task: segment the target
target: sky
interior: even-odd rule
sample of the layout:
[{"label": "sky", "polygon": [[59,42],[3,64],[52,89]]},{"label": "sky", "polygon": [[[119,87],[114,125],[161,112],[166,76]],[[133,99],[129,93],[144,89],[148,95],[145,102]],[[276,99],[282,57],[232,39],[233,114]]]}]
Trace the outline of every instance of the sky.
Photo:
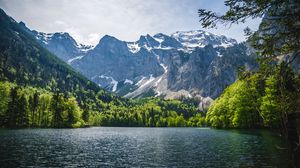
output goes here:
[{"label": "sky", "polygon": [[115,37],[121,40],[128,41],[135,41],[139,39],[140,35],[163,33],[169,35],[177,31],[203,30],[233,38],[240,42],[245,40],[243,29],[248,26],[255,31],[258,27],[260,20],[249,20],[244,24],[225,26],[219,26],[218,29],[203,29],[199,21],[198,13],[198,9],[209,9],[221,14],[227,10],[223,0],[0,0],[0,7],[9,15],[17,21],[23,21],[31,29],[46,33],[61,32],[68,32],[78,43],[95,45],[99,42],[100,38],[107,34]]}]

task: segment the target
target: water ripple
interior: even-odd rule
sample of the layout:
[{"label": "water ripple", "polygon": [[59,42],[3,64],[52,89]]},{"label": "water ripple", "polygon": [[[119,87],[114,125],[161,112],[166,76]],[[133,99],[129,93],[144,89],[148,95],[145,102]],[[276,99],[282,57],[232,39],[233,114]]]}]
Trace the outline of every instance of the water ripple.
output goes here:
[{"label": "water ripple", "polygon": [[13,130],[0,130],[0,163],[1,167],[231,167],[286,167],[288,156],[287,151],[277,149],[276,145],[281,146],[285,144],[270,132],[264,131],[229,131],[208,129],[186,128],[124,128],[94,127],[96,128],[74,129],[35,129]]}]

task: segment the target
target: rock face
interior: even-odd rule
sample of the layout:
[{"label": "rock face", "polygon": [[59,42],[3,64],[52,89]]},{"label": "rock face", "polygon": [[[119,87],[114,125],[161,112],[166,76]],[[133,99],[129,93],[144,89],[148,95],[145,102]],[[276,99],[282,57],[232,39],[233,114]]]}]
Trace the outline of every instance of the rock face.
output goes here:
[{"label": "rock face", "polygon": [[153,36],[148,35],[142,36],[136,42],[126,42],[107,35],[103,37],[95,47],[78,45],[72,37],[67,33],[60,33],[48,34],[31,31],[38,41],[51,52],[67,62],[77,70],[90,79],[108,90],[123,96],[130,97],[161,96],[167,98],[174,98],[182,96],[191,97],[209,97],[214,99],[220,95],[225,88],[236,80],[238,67],[243,66],[248,69],[252,69],[256,67],[255,56],[245,43],[238,44],[235,40],[224,36],[220,36],[200,30],[196,31],[183,31],[168,35],[160,33]]}]

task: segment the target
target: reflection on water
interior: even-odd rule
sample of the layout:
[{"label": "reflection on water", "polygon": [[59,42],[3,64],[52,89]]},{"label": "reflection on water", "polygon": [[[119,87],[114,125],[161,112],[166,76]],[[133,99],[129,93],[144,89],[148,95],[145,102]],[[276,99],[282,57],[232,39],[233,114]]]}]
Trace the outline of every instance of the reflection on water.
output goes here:
[{"label": "reflection on water", "polygon": [[35,129],[13,130],[0,130],[0,167],[90,167],[179,167],[282,167],[286,167],[288,158],[288,151],[276,148],[276,146],[284,146],[284,143],[277,137],[267,131],[246,131],[224,130],[189,128],[122,128],[100,127],[93,128],[73,129]]}]

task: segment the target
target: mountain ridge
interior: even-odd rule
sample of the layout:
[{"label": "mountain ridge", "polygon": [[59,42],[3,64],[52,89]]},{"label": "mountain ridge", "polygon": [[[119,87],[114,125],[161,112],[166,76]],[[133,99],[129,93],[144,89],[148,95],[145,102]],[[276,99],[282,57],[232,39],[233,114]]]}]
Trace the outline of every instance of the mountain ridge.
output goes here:
[{"label": "mountain ridge", "polygon": [[87,101],[95,101],[95,106],[99,106],[100,105],[96,102],[96,97],[91,95],[101,92],[102,99],[105,103],[110,101],[115,97],[111,94],[106,92],[101,88],[83,75],[74,70],[72,67],[49,51],[36,41],[36,38],[13,19],[7,15],[1,8],[0,11],[0,55],[1,53],[0,62],[0,80],[3,81],[12,82],[20,86],[30,86],[45,89],[54,93],[64,93],[65,98],[71,95],[75,96],[81,107],[86,106]]},{"label": "mountain ridge", "polygon": [[[181,96],[190,97],[200,97],[200,99],[207,97],[214,98],[218,97],[225,88],[230,84],[234,82],[237,76],[236,70],[241,66],[245,66],[249,69],[253,69],[257,66],[255,62],[255,55],[246,43],[239,43],[235,40],[221,35],[217,35],[200,30],[192,31],[178,31],[169,35],[158,33],[154,35],[141,35],[137,41],[129,42],[120,40],[112,36],[106,35],[100,39],[98,44],[83,54],[72,55],[69,60],[64,60],[88,78],[110,91],[126,97],[162,96],[166,98],[177,98]],[[48,50],[64,58],[64,54],[57,53],[51,46],[44,45]]]}]

